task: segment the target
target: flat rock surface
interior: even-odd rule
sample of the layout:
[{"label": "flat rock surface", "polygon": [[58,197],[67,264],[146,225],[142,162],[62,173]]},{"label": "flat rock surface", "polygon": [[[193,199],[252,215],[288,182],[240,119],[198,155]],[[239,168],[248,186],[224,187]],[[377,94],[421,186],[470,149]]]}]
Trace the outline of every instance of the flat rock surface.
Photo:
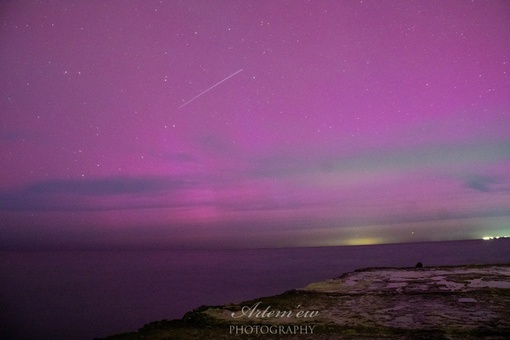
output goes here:
[{"label": "flat rock surface", "polygon": [[244,338],[307,339],[510,339],[510,264],[497,265],[414,268],[368,268],[345,274],[337,278],[311,284],[306,287],[275,296],[222,306],[204,306],[188,313],[181,320],[161,321],[145,325],[140,331],[109,337],[109,339],[222,339]]}]

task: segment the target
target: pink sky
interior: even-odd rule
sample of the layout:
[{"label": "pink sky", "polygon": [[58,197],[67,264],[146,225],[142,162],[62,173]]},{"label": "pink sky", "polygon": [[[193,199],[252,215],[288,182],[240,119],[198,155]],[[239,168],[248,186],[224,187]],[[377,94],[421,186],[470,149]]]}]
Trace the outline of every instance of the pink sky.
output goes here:
[{"label": "pink sky", "polygon": [[0,113],[0,248],[33,247],[168,248],[312,246],[479,238],[510,233],[510,3],[506,1],[157,1],[11,2],[0,5]]}]

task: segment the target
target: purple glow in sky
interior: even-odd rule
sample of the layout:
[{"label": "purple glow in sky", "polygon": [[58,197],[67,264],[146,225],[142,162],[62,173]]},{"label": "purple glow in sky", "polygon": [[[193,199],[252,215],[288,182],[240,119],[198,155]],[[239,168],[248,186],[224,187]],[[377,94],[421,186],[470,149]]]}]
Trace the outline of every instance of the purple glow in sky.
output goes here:
[{"label": "purple glow in sky", "polygon": [[479,238],[486,235],[510,235],[510,2],[506,1],[119,1],[4,2],[0,6],[0,234],[0,247],[192,248],[314,246]]}]

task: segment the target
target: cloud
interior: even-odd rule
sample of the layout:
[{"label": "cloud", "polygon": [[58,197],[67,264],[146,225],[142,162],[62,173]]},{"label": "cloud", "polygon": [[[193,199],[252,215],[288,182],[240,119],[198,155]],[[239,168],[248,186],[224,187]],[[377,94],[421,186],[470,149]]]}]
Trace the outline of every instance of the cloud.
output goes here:
[{"label": "cloud", "polygon": [[4,143],[8,143],[20,141],[24,140],[26,137],[27,136],[23,134],[18,132],[6,131],[0,130],[0,142]]},{"label": "cloud", "polygon": [[476,176],[470,176],[466,181],[465,185],[469,188],[482,192],[490,192],[491,190],[491,186],[494,184],[498,183],[499,181],[498,179],[486,176],[474,175]]},{"label": "cloud", "polygon": [[137,178],[109,177],[111,178],[91,179],[53,180],[37,183],[28,187],[27,191],[31,193],[40,194],[63,193],[67,194],[100,196],[105,195],[134,194],[149,194],[158,192],[164,190],[171,190],[180,189],[189,186],[191,182],[180,179],[164,178],[155,178],[151,177]]},{"label": "cloud", "polygon": [[164,207],[165,203],[156,203],[153,199],[163,195],[175,194],[183,190],[195,187],[197,182],[184,178],[160,177],[110,177],[95,179],[59,179],[44,181],[0,192],[0,209],[6,211],[69,211],[124,209],[128,209],[137,207],[144,208]]},{"label": "cloud", "polygon": [[180,152],[173,153],[169,152],[170,153],[165,153],[162,155],[165,160],[176,163],[184,163],[184,164],[196,161],[196,156],[195,158],[192,154]]},{"label": "cloud", "polygon": [[202,135],[197,138],[198,148],[208,154],[212,154],[220,156],[226,156],[230,157],[233,155],[240,156],[241,154],[237,147],[225,136],[217,134],[205,134],[207,135]]},{"label": "cloud", "polygon": [[49,140],[52,138],[49,138],[48,134],[35,131],[26,131],[18,129],[13,129],[15,130],[10,129],[0,128],[0,143],[11,144],[11,143],[26,142],[31,144],[35,144],[39,146],[42,145],[48,145],[50,144]]},{"label": "cloud", "polygon": [[402,172],[428,170],[453,171],[466,166],[493,165],[510,159],[510,141],[503,141],[499,142],[474,143],[466,144],[448,144],[426,145],[420,147],[384,149],[369,149],[364,152],[360,152],[354,155],[347,155],[317,152],[311,155],[303,156],[280,154],[257,158],[252,160],[252,175],[269,178],[274,178],[313,173],[343,173],[376,172],[387,170]]}]

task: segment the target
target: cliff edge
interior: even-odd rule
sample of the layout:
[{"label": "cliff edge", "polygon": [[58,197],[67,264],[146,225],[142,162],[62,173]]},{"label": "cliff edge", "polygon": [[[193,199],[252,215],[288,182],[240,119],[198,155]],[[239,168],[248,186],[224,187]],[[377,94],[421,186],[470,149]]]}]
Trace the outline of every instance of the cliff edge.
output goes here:
[{"label": "cliff edge", "polygon": [[203,306],[185,314],[181,320],[164,320],[151,323],[134,332],[111,336],[105,339],[113,340],[126,339],[251,339],[457,339],[510,339],[510,264],[495,265],[481,265],[415,268],[366,268],[347,273],[337,278],[311,284],[303,288],[289,291],[282,294],[223,306]]}]

